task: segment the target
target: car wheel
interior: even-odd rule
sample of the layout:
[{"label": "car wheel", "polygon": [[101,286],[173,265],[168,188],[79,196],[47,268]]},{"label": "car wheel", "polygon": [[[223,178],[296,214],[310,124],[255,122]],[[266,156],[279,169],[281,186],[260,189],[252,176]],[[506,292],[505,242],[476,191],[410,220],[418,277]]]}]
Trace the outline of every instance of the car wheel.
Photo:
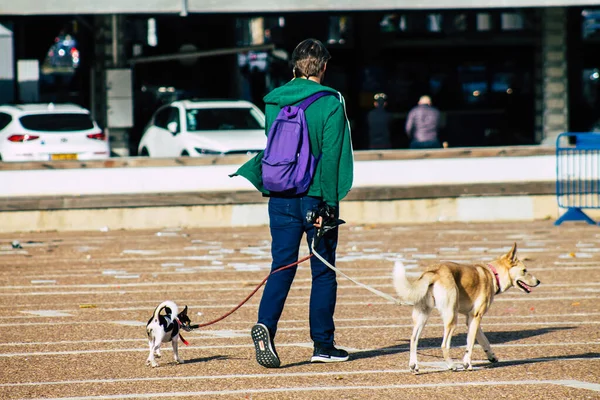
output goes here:
[{"label": "car wheel", "polygon": [[148,157],[149,155],[149,154],[148,150],[144,147],[144,149],[143,147],[140,153],[140,156],[143,156]]},{"label": "car wheel", "polygon": [[182,157],[186,157],[189,156],[189,152],[188,154],[187,150],[183,150],[181,154]]}]

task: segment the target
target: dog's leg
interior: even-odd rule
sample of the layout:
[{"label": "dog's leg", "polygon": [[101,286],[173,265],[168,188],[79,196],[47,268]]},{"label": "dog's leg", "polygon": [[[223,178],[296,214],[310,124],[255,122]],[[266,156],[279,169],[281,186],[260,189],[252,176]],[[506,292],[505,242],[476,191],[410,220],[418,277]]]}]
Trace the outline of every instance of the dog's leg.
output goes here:
[{"label": "dog's leg", "polygon": [[488,340],[480,326],[479,326],[477,330],[476,337],[479,344],[483,349],[489,361],[493,363],[497,363],[498,359],[494,353]]},{"label": "dog's leg", "polygon": [[176,363],[183,364],[184,362],[184,360],[179,357],[178,350],[178,345],[179,335],[177,335],[172,338],[172,345],[173,349],[174,359]]},{"label": "dog's leg", "polygon": [[468,317],[468,331],[466,348],[465,355],[463,359],[463,363],[465,370],[472,370],[473,368],[471,363],[473,350],[476,337],[479,329],[482,316],[478,314],[476,315],[470,314]]},{"label": "dog's leg", "polygon": [[444,324],[444,333],[443,340],[441,346],[443,354],[444,359],[446,362],[449,370],[456,371],[457,368],[452,359],[450,355],[451,342],[454,331],[456,327],[458,314],[453,308],[447,308],[443,310],[443,312],[441,316]]},{"label": "dog's leg", "polygon": [[[156,342],[156,338],[152,337],[154,338],[149,339],[149,354],[148,358],[146,362],[146,365],[151,365],[152,367],[156,367],[159,365],[158,364],[155,360],[154,356],[156,348],[155,344]],[[158,342],[159,347],[160,346],[160,342]]]},{"label": "dog's leg", "polygon": [[417,357],[417,348],[420,335],[427,322],[431,310],[425,306],[421,305],[416,305],[413,309],[412,317],[413,321],[413,330],[410,342],[410,354],[409,367],[412,373],[417,373],[419,372]]},{"label": "dog's leg", "polygon": [[146,365],[150,365],[152,362],[154,358],[153,355],[153,344],[151,340],[150,339],[148,340],[149,346],[149,355],[146,362]]},{"label": "dog's leg", "polygon": [[[158,337],[157,339],[156,337],[153,339],[154,341],[152,350],[153,354],[160,354],[161,339],[160,341]],[[159,365],[154,359],[154,355],[151,363],[152,367],[158,367]]]},{"label": "dog's leg", "polygon": [[458,289],[452,279],[446,279],[438,284],[434,285],[433,292],[435,302],[435,306],[440,313],[444,327],[444,332],[441,347],[444,359],[449,370],[455,371],[458,370],[450,355],[451,342],[453,334],[457,324],[458,316]]}]

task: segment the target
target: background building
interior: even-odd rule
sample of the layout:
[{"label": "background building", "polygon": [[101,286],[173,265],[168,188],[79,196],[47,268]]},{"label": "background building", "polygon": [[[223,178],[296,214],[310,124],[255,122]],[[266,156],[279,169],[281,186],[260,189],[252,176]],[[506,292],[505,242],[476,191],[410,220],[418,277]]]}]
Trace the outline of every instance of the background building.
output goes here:
[{"label": "background building", "polygon": [[0,5],[0,84],[4,85],[0,102],[23,101],[72,101],[91,109],[100,124],[110,130],[114,150],[121,154],[133,154],[140,136],[152,112],[163,103],[183,97],[219,98],[234,97],[249,99],[262,108],[262,95],[291,78],[287,60],[297,42],[307,37],[315,37],[328,44],[333,58],[324,82],[340,90],[347,98],[356,149],[366,148],[365,116],[372,105],[372,93],[386,91],[396,123],[394,148],[405,147],[404,118],[421,94],[430,94],[446,118],[445,132],[451,146],[472,146],[553,143],[560,131],[592,131],[600,119],[600,8],[594,0],[543,0],[504,1],[505,8],[496,8],[493,1],[402,1],[380,0],[374,2],[344,1],[251,2],[236,0],[225,3],[199,0],[107,1],[85,4],[71,0],[51,3],[32,0]]}]

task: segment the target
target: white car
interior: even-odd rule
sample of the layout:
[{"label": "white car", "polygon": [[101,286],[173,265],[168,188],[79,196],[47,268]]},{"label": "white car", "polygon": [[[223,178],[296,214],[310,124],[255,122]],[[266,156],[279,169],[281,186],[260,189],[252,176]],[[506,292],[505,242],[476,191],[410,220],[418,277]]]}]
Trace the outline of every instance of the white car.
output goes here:
[{"label": "white car", "polygon": [[264,150],[266,145],[265,124],[265,117],[262,111],[253,104],[242,100],[181,100],[162,107],[156,111],[142,136],[138,149],[140,156],[164,157],[195,156],[225,154],[246,154]]},{"label": "white car", "polygon": [[72,160],[90,160],[105,159],[110,156],[109,144],[105,134],[91,117],[87,110],[74,104],[57,104],[50,103],[46,104],[0,105],[0,161],[10,162],[27,161]]}]

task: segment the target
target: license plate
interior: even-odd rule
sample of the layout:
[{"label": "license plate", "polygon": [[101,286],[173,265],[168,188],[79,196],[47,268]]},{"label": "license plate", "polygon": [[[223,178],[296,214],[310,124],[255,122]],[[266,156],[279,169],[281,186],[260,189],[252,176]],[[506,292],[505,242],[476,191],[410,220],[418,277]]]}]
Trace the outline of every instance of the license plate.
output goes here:
[{"label": "license plate", "polygon": [[77,160],[77,154],[52,154],[51,156],[51,160]]}]

